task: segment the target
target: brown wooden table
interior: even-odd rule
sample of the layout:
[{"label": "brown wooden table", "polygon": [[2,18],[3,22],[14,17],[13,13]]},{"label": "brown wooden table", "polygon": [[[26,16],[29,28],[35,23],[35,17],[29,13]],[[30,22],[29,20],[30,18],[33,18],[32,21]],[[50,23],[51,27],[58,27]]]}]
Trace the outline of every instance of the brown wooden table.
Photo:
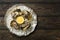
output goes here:
[{"label": "brown wooden table", "polygon": [[[0,40],[60,40],[60,1],[58,0],[44,0],[46,1],[42,0],[0,0]],[[38,24],[37,25],[35,31],[31,34],[25,37],[19,37],[9,32],[9,31],[5,25],[4,20],[4,16],[8,8],[9,8],[13,5],[15,4],[24,4],[28,6],[29,7],[30,7],[34,10],[37,15]]]}]

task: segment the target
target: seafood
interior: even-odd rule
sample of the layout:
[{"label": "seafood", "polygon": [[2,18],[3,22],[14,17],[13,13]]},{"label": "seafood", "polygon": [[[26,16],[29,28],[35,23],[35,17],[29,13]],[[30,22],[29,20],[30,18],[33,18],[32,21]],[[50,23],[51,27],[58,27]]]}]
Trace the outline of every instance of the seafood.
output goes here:
[{"label": "seafood", "polygon": [[35,12],[32,12],[34,11],[30,8],[22,4],[17,4],[13,6],[7,10],[5,17],[5,19],[4,19],[7,27],[10,31],[11,32],[14,34],[18,35],[19,36],[26,36],[30,34],[30,33],[34,31],[37,24],[37,14],[36,16]]}]

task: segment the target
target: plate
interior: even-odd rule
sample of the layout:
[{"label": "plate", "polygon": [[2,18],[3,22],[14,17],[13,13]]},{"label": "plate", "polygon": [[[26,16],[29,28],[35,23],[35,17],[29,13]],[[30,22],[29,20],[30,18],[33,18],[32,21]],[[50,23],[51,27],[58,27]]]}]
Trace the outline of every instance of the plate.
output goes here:
[{"label": "plate", "polygon": [[31,10],[31,8],[26,6],[26,5],[21,4],[18,4],[14,5],[8,9],[6,13],[4,18],[5,22],[5,23],[7,27],[10,31],[12,33],[18,36],[26,36],[33,32],[34,31],[37,24],[37,16],[35,12],[34,12],[32,8]]}]

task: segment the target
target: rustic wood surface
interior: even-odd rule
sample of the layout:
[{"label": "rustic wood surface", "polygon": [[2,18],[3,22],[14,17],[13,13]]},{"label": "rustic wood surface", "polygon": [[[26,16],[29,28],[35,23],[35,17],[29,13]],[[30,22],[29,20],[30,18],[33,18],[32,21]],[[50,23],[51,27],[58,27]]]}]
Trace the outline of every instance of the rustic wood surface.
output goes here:
[{"label": "rustic wood surface", "polygon": [[[44,0],[46,1],[42,0],[0,0],[0,40],[60,40],[60,2],[59,4],[60,0]],[[37,15],[38,24],[37,25],[35,31],[31,34],[25,37],[20,37],[15,35],[11,33],[10,32],[5,25],[4,20],[4,16],[8,8],[9,8],[15,4],[24,4],[33,9],[34,11]]]}]

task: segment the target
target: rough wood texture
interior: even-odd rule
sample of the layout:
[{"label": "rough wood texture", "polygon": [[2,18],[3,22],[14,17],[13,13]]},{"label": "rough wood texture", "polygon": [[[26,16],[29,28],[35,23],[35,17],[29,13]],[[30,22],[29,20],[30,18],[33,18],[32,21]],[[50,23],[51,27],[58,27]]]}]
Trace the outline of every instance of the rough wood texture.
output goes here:
[{"label": "rough wood texture", "polygon": [[19,37],[13,34],[6,30],[0,30],[0,35],[3,35],[1,36],[0,36],[0,40],[60,40],[60,30],[36,30],[31,34],[25,37]]},{"label": "rough wood texture", "polygon": [[[50,16],[60,16],[60,10],[59,12],[60,8],[60,4],[54,4],[56,3],[52,4],[46,4],[42,3],[44,4],[37,3],[39,4],[35,4],[25,3],[25,5],[27,5],[27,6],[32,8],[40,18],[40,16],[45,16],[49,17]],[[4,16],[8,8],[9,8],[13,5],[15,4],[11,4],[7,3],[9,4],[0,4],[0,16]],[[24,4],[24,3],[20,3],[23,4]],[[8,7],[7,8],[7,6],[8,6]]]},{"label": "rough wood texture", "polygon": [[[37,17],[38,23],[37,28],[40,29],[60,29],[60,10],[59,12],[60,8],[59,9],[60,5],[59,7],[60,4],[24,4],[27,5],[29,7],[30,7],[34,10],[37,15],[38,19]],[[4,22],[3,18],[8,8],[9,8],[13,5],[15,4],[0,4],[0,22],[1,20],[0,25],[1,26],[0,29],[7,29],[5,25],[4,26]],[[7,8],[7,6],[8,6],[8,7]]]},{"label": "rough wood texture", "polygon": [[60,0],[0,0],[0,2],[60,2]]},{"label": "rough wood texture", "polygon": [[[59,4],[60,0],[0,0],[0,40],[60,40],[60,2]],[[13,5],[15,4],[19,4],[19,3],[27,5],[27,6],[32,8],[35,12],[37,15],[38,25],[37,23],[36,29],[33,33],[26,37],[19,37],[9,32],[9,31],[6,27],[4,21],[4,16],[8,8],[9,8]]]}]

